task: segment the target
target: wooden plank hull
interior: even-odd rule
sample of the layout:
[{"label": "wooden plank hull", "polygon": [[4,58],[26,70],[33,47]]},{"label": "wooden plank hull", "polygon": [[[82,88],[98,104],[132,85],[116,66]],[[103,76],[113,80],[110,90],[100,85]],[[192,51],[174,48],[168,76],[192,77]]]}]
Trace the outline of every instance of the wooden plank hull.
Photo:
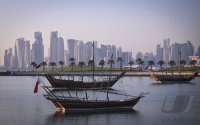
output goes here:
[{"label": "wooden plank hull", "polygon": [[151,78],[156,81],[160,83],[169,82],[188,82],[192,80],[199,75],[198,74],[196,71],[194,74],[188,75],[183,74],[177,75],[175,75],[171,74],[173,75],[158,74],[151,74]]},{"label": "wooden plank hull", "polygon": [[137,97],[123,100],[115,100],[111,101],[107,100],[73,100],[53,98],[47,95],[44,95],[46,99],[51,100],[58,110],[76,111],[93,111],[110,110],[128,109],[132,109],[132,107],[136,104],[137,104],[141,97]]},{"label": "wooden plank hull", "polygon": [[87,82],[80,81],[68,80],[57,79],[53,76],[50,74],[45,74],[45,75],[47,79],[54,88],[73,88],[71,89],[76,88],[103,88],[112,87],[125,73],[126,72],[122,72],[120,75],[115,78],[114,78],[109,81],[110,80],[103,81]]}]

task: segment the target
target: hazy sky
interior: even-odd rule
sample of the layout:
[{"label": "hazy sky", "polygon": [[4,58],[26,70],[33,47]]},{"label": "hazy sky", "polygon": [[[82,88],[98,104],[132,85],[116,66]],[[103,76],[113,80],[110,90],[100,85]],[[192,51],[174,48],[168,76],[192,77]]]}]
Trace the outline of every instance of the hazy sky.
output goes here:
[{"label": "hazy sky", "polygon": [[139,51],[148,52],[155,52],[156,44],[161,43],[166,38],[170,38],[171,43],[178,42],[180,43],[189,40],[196,46],[200,46],[200,0],[0,0],[0,49],[3,56],[4,50],[10,47],[14,47],[15,40],[18,38],[23,37],[27,40],[34,42],[34,32],[38,31],[42,32],[44,45],[45,45],[45,55],[47,55],[47,49],[50,45],[50,31],[58,31],[59,35],[63,37],[66,45],[66,39],[72,38],[85,41],[97,40],[99,44],[113,44],[118,46],[122,46],[123,50],[132,51],[134,55]]}]

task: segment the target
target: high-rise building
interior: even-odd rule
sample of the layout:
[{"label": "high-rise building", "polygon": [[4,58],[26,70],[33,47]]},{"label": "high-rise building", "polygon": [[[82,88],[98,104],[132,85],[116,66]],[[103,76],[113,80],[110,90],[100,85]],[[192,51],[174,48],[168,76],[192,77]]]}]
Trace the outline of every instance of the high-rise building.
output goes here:
[{"label": "high-rise building", "polygon": [[[97,66],[98,66],[98,64],[100,60],[99,55],[100,57],[100,54],[98,50],[98,42],[96,41],[94,41],[94,65]],[[93,50],[92,53],[93,55]]]},{"label": "high-rise building", "polygon": [[[194,54],[194,47],[190,41],[187,41],[188,54],[188,56],[193,56]],[[189,60],[189,57],[188,58]]]},{"label": "high-rise building", "polygon": [[142,52],[138,52],[136,55],[136,60],[140,58],[141,59],[143,59],[143,55]]},{"label": "high-rise building", "polygon": [[163,47],[162,49],[160,44],[157,44],[156,49],[156,60],[155,64],[161,60],[163,60]]},{"label": "high-rise building", "polygon": [[187,43],[183,43],[181,44],[180,45],[181,55],[180,59],[181,57],[181,60],[185,60],[188,64],[189,60],[188,51]]},{"label": "high-rise building", "polygon": [[44,61],[44,47],[43,43],[42,34],[41,32],[35,32],[34,35],[35,41],[32,45],[31,59],[32,57],[31,61],[36,63],[39,64]]},{"label": "high-rise building", "polygon": [[65,62],[64,57],[64,41],[62,37],[59,37],[57,43],[57,64],[60,60],[61,61]]},{"label": "high-rise building", "polygon": [[147,67],[148,65],[148,61],[151,61],[149,60],[154,61],[154,58],[152,57],[154,57],[152,52],[150,53],[145,53],[144,56],[143,60],[144,62],[144,66]]},{"label": "high-rise building", "polygon": [[122,47],[118,47],[117,50],[117,58],[120,57],[122,57]]},{"label": "high-rise building", "polygon": [[0,66],[3,65],[3,64],[2,59],[3,61],[2,57],[3,59],[1,48],[0,51]]},{"label": "high-rise building", "polygon": [[64,51],[65,57],[65,65],[69,65],[70,63],[68,55],[68,51],[66,50]]},{"label": "high-rise building", "polygon": [[16,40],[14,48],[14,57],[10,58],[12,59],[11,63],[12,61],[12,66],[13,68],[22,69],[27,68],[29,67],[31,62],[30,51],[30,43],[29,41],[25,41],[24,38],[20,38]]},{"label": "high-rise building", "polygon": [[194,52],[194,46],[189,42],[191,41],[187,41],[187,43],[176,43],[172,44],[171,51],[171,59],[176,62],[176,65],[179,65],[179,61],[181,60],[185,60],[187,64],[189,61],[189,56],[193,56]]},{"label": "high-rise building", "polygon": [[170,39],[168,38],[169,39],[164,39],[163,42],[163,60],[166,64],[167,63],[169,62],[171,58],[170,57],[171,53],[170,55]]},{"label": "high-rise building", "polygon": [[133,61],[132,54],[132,52],[122,52],[122,58],[123,60],[122,65],[124,66],[128,66],[128,63],[131,61]]},{"label": "high-rise building", "polygon": [[[117,58],[121,57],[122,59],[122,47],[118,47],[117,50]],[[116,62],[116,67],[120,68],[120,63]],[[117,60],[116,59],[116,61],[117,61]]]},{"label": "high-rise building", "polygon": [[177,66],[180,60],[180,55],[181,57],[180,52],[181,45],[178,43],[174,43],[173,45],[172,43],[171,52],[171,60],[175,61],[176,63]]},{"label": "high-rise building", "polygon": [[197,50],[195,55],[200,57],[200,45]]},{"label": "high-rise building", "polygon": [[15,61],[17,61],[14,63],[18,63],[17,69],[18,68],[22,69],[25,68],[25,43],[24,38],[18,38],[16,41],[16,47],[17,55],[14,56],[17,56]]},{"label": "high-rise building", "polygon": [[[76,63],[77,63],[78,58],[77,53],[77,45],[78,41],[74,39],[68,39],[67,41],[68,55],[68,59],[67,60],[71,59],[69,58],[74,58]],[[67,65],[68,65],[71,63],[69,62]]]},{"label": "high-rise building", "polygon": [[14,51],[14,55],[13,64],[13,68],[19,69],[17,68],[19,68],[18,57],[17,46],[15,41]]},{"label": "high-rise building", "polygon": [[107,58],[109,58],[112,54],[112,46],[111,45],[107,45]]},{"label": "high-rise building", "polygon": [[102,60],[106,60],[105,59],[107,56],[107,46],[102,44],[101,43],[100,55]]},{"label": "high-rise building", "polygon": [[57,47],[58,33],[57,31],[53,31],[52,33],[51,31],[50,38],[50,62],[55,62],[56,64],[57,60]]},{"label": "high-rise building", "polygon": [[91,42],[86,42],[85,47],[85,53],[86,63],[88,63],[88,61],[93,59],[93,47],[92,49],[93,43]]},{"label": "high-rise building", "polygon": [[78,58],[77,62],[82,62],[82,61],[86,63],[87,59],[86,61],[85,54],[85,43],[84,45],[83,41],[78,41],[77,48]]},{"label": "high-rise building", "polygon": [[9,66],[9,61],[8,50],[5,50],[4,57],[4,67],[8,68],[10,65]]},{"label": "high-rise building", "polygon": [[31,63],[31,56],[30,45],[30,41],[25,41],[25,59],[24,57],[25,61],[25,67],[30,67]]},{"label": "high-rise building", "polygon": [[113,55],[113,59],[116,60],[117,56],[117,50],[115,45],[112,45],[111,52]]}]

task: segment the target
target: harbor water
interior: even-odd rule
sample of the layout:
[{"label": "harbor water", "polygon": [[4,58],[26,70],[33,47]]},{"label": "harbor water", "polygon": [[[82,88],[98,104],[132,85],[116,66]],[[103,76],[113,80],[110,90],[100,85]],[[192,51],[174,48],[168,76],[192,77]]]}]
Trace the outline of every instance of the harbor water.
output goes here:
[{"label": "harbor water", "polygon": [[[68,125],[122,125],[168,125],[198,125],[200,122],[199,116],[200,114],[200,76],[189,83],[158,84],[156,83],[148,77],[124,77],[117,82],[112,88],[112,92],[113,91],[130,95],[137,95],[142,92],[149,93],[136,104],[131,111],[119,111],[99,112],[79,113],[57,112],[55,107],[50,101],[45,99],[42,95],[46,92],[41,88],[42,84],[39,85],[39,89],[38,93],[34,94],[33,91],[37,78],[38,77],[32,76],[0,76],[0,125]],[[99,91],[96,90],[89,92],[89,98],[96,98],[94,97],[106,98],[105,93],[96,93]],[[43,77],[41,77],[42,81],[47,85],[50,86],[47,80]],[[118,99],[118,96],[110,94],[110,98]]]}]

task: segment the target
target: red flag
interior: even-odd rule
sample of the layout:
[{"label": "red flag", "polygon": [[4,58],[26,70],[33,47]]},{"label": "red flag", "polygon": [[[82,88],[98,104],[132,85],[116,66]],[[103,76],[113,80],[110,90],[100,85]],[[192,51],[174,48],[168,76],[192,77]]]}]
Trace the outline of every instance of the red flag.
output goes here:
[{"label": "red flag", "polygon": [[38,87],[40,83],[40,80],[38,76],[38,78],[34,88],[34,93],[37,93],[38,91]]}]

